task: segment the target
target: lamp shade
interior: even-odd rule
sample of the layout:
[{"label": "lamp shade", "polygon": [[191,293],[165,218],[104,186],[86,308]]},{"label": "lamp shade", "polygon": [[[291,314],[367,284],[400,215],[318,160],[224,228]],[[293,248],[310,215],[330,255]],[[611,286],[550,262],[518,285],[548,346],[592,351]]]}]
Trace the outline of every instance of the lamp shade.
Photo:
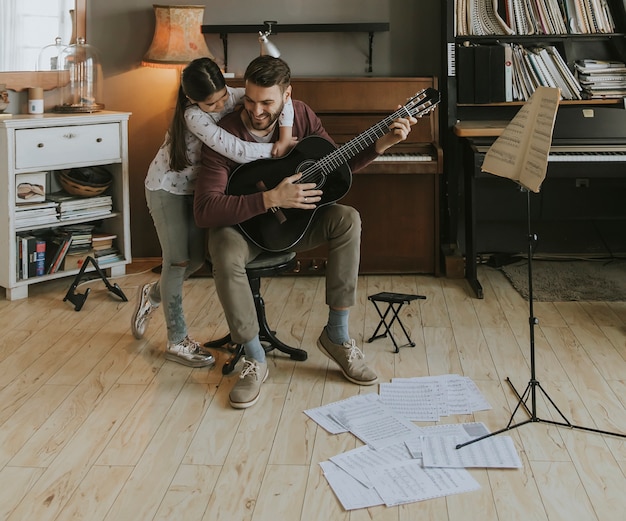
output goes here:
[{"label": "lamp shade", "polygon": [[142,61],[142,65],[152,67],[167,67],[178,66],[183,67],[196,58],[205,57],[214,58],[208,48],[201,30],[203,21],[204,5],[183,5],[177,6],[153,5],[156,23],[152,42]]}]

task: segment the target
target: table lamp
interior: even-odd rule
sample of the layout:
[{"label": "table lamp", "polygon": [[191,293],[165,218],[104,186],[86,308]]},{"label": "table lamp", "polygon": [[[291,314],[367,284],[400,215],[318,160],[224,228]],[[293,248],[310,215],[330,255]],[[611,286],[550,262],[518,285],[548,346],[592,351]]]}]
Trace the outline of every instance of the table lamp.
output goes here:
[{"label": "table lamp", "polygon": [[214,58],[207,45],[201,30],[203,20],[204,6],[200,5],[181,5],[177,6],[153,5],[156,23],[152,42],[141,63],[143,66],[167,68],[177,67],[182,68],[196,58],[205,57]]}]

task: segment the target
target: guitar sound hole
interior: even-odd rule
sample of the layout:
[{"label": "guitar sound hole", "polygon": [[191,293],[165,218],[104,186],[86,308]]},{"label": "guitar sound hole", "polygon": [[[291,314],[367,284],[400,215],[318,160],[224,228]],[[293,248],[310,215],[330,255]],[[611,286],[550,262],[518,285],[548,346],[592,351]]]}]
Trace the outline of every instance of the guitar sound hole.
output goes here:
[{"label": "guitar sound hole", "polygon": [[311,160],[307,160],[299,164],[296,170],[298,172],[302,172],[303,174],[302,178],[299,181],[299,183],[316,183],[316,189],[321,189],[326,181],[326,175],[316,165],[316,161]]}]

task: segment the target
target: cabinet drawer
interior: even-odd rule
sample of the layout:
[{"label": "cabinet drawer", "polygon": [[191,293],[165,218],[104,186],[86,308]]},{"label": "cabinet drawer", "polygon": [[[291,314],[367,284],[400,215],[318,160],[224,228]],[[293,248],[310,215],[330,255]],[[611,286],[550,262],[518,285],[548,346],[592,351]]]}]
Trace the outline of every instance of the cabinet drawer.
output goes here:
[{"label": "cabinet drawer", "polygon": [[20,129],[15,132],[16,152],[15,157],[16,169],[31,168],[43,168],[48,169],[95,162],[119,160],[121,156],[120,137],[120,127],[118,123],[101,124],[30,129]]}]

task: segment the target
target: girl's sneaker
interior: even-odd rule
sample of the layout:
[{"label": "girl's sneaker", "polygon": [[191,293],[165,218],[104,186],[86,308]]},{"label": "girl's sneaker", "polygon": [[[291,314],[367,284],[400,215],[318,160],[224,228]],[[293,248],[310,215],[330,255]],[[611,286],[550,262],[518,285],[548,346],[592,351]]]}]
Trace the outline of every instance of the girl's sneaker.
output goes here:
[{"label": "girl's sneaker", "polygon": [[131,329],[135,338],[140,339],[144,336],[150,316],[154,310],[158,308],[159,304],[152,303],[150,299],[150,294],[152,287],[157,283],[155,282],[143,285],[145,286],[139,288],[136,308],[131,320]]},{"label": "girl's sneaker", "polygon": [[215,361],[214,357],[209,353],[202,350],[199,343],[192,340],[187,336],[181,341],[177,343],[168,342],[165,355],[166,359],[177,362],[189,367],[199,368],[214,365]]}]

